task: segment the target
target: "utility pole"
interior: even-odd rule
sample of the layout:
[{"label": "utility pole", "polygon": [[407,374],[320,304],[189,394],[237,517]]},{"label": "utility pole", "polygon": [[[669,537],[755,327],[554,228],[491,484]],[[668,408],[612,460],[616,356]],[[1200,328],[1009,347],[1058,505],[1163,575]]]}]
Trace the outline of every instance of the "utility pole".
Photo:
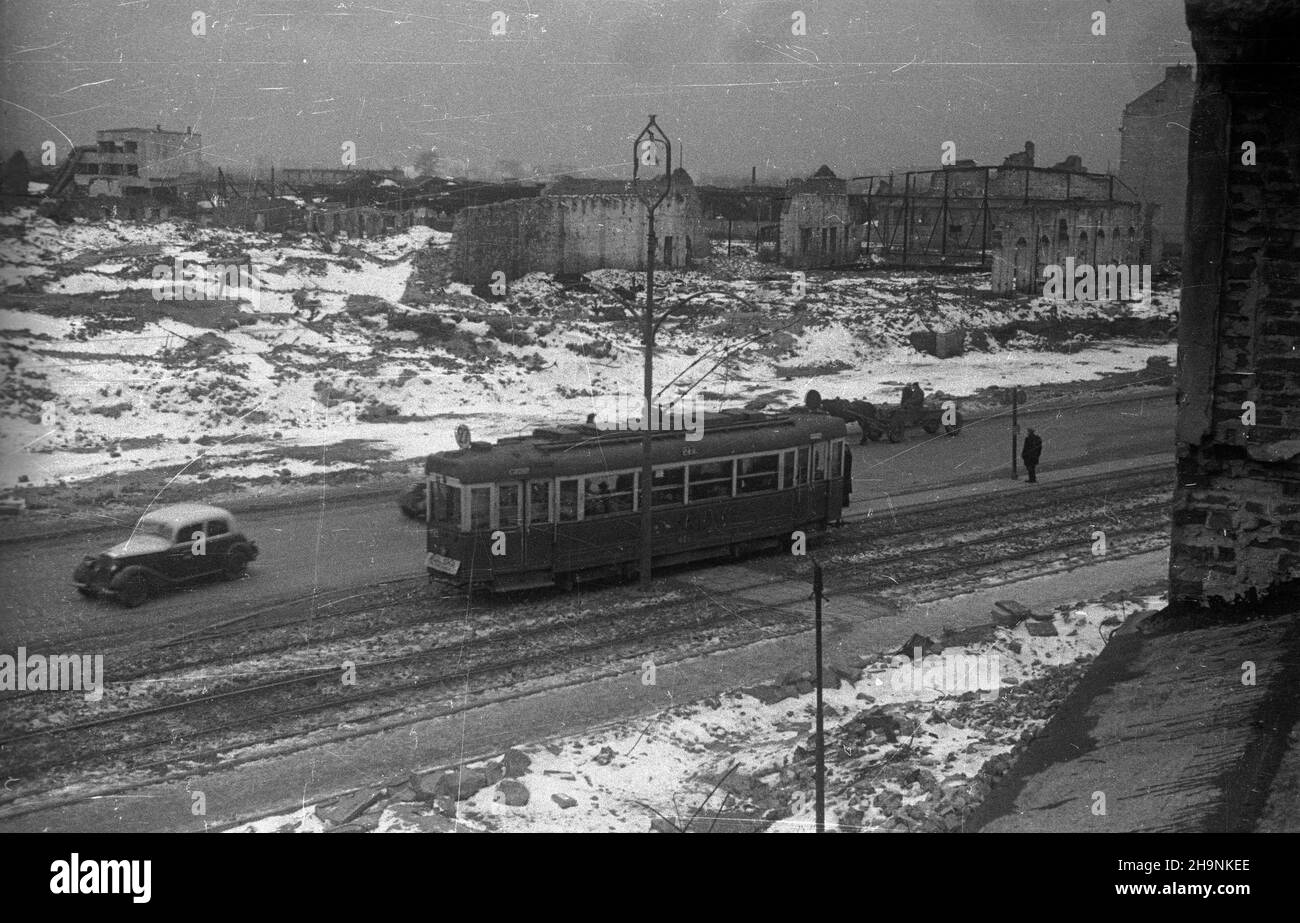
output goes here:
[{"label": "utility pole", "polygon": [[816,757],[815,780],[816,808],[816,833],[825,833],[825,755],[823,715],[823,652],[822,629],[823,577],[821,565],[812,558],[815,605],[816,691],[816,736],[815,747]]},{"label": "utility pole", "polygon": [[[656,249],[655,212],[670,193],[672,181],[672,146],[667,136],[657,124],[655,114],[650,114],[648,123],[633,142],[633,191],[647,210],[647,241],[646,286],[643,325],[644,370],[643,379],[642,435],[640,568],[639,579],[641,587],[649,588],[651,581],[653,525],[652,512],[652,484],[653,470],[652,449],[653,353],[655,324],[654,311],[654,270]],[[659,190],[643,188],[640,178],[641,167],[658,165],[659,147],[663,148],[664,180]]]}]

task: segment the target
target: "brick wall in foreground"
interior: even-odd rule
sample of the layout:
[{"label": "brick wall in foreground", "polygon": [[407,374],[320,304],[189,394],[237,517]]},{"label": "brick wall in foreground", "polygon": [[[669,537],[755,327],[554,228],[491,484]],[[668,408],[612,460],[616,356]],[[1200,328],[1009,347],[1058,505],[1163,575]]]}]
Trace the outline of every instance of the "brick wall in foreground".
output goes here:
[{"label": "brick wall in foreground", "polygon": [[[1170,578],[1172,601],[1196,605],[1241,601],[1265,595],[1300,576],[1300,60],[1293,36],[1300,33],[1300,5],[1274,0],[1187,0],[1187,15],[1198,57],[1197,89],[1192,124],[1183,287],[1179,341],[1178,483],[1175,491]],[[1242,164],[1242,144],[1255,142],[1257,165]],[[1247,401],[1256,407],[1253,424],[1247,417]]]}]

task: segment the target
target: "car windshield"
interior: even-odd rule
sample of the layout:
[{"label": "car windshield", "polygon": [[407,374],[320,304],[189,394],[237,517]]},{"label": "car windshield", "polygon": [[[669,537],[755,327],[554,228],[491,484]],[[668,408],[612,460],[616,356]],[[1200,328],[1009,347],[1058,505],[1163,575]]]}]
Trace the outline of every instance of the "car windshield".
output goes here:
[{"label": "car windshield", "polygon": [[144,519],[138,523],[134,533],[135,537],[153,536],[165,539],[170,541],[172,537],[172,527],[167,523],[154,520]]}]

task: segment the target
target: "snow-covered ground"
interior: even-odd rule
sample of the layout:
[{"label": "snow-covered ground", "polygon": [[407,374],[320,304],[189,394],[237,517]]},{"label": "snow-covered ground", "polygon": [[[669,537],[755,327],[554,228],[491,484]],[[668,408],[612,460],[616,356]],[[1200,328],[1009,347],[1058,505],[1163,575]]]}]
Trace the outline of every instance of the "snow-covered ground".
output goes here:
[{"label": "snow-covered ground", "polygon": [[[467,797],[414,800],[411,791],[387,792],[357,823],[380,833],[440,829],[453,822],[465,828],[510,831],[643,831],[683,829],[699,810],[693,830],[717,825],[791,833],[813,829],[815,808],[810,754],[815,724],[815,692],[792,693],[789,686],[771,696],[736,690],[721,697],[680,705],[651,716],[521,747],[529,765],[510,782],[493,779],[494,760],[471,764],[450,775],[447,791],[465,793],[487,778],[492,781]],[[827,823],[862,831],[937,829],[956,827],[1008,765],[1013,749],[1036,734],[1077,678],[1078,669],[1102,650],[1116,627],[1135,612],[1163,606],[1163,596],[1090,603],[1062,608],[1044,619],[988,630],[985,640],[948,647],[923,657],[919,668],[911,655],[867,652],[858,679],[832,677],[827,692]],[[313,805],[299,811],[239,826],[237,832],[288,830],[315,833],[331,825]],[[508,807],[503,793],[519,794],[525,788],[527,804]]]},{"label": "snow-covered ground", "polygon": [[[180,481],[203,475],[293,470],[306,450],[347,439],[396,459],[452,448],[456,423],[467,422],[478,439],[493,439],[561,419],[579,420],[600,407],[599,395],[640,390],[639,331],[610,289],[630,294],[641,284],[637,274],[607,269],[588,274],[596,289],[577,293],[538,273],[513,282],[505,302],[484,302],[421,263],[445,265],[449,236],[420,226],[381,238],[345,242],[171,223],[80,222],[60,226],[25,210],[0,217],[0,321],[7,365],[0,395],[0,489],[92,478],[126,470],[170,466]],[[787,273],[764,266],[769,281],[693,272],[662,275],[662,297],[709,291],[660,332],[655,369],[667,402],[686,389],[708,409],[757,402],[779,407],[800,401],[805,390],[893,403],[904,382],[919,381],[927,391],[961,396],[1014,378],[1027,384],[1074,381],[1112,372],[1141,370],[1150,356],[1174,357],[1174,344],[1107,337],[1105,327],[1115,321],[1159,317],[1176,311],[1176,296],[1158,292],[1150,304],[1052,303],[1044,299],[1003,300],[989,297],[987,276],[943,277],[910,273],[810,278],[802,298]],[[1094,324],[1065,348],[1026,331],[1013,338],[973,337],[966,356],[940,360],[914,350],[909,333],[962,327],[974,332],[1054,319]],[[178,262],[202,265],[209,276],[235,265],[256,282],[237,300],[159,301],[152,297],[155,269]],[[322,454],[325,467],[367,464]]]}]

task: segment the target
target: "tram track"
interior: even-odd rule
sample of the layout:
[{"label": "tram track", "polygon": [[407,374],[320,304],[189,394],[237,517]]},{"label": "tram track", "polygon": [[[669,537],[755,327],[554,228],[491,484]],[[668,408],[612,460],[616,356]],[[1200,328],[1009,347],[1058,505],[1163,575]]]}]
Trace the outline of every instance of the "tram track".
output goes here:
[{"label": "tram track", "polygon": [[[119,651],[114,656],[113,682],[124,683],[201,667],[214,666],[390,632],[398,632],[460,618],[466,598],[462,592],[440,593],[421,575],[274,602],[163,639]],[[839,547],[867,547],[867,553],[857,555],[856,566],[875,567],[901,562],[940,546],[955,547],[948,535],[968,531],[977,522],[985,536],[1009,535],[1004,527],[988,525],[989,521],[1024,515],[1046,507],[1069,511],[1071,504],[1096,505],[1098,491],[1092,482],[1071,482],[1015,498],[1015,507],[1001,510],[973,498],[885,517],[860,517],[820,537],[823,564],[835,568]],[[1105,479],[1112,499],[1102,505],[1111,512],[1127,509],[1132,499],[1169,483],[1168,471],[1137,470],[1126,477]],[[509,610],[512,606],[553,603],[559,591],[540,590],[500,598],[477,596],[476,605]],[[892,554],[876,554],[874,546],[916,534],[922,536],[922,542],[903,545]],[[7,704],[40,692],[20,692],[0,696],[0,715]],[[1061,528],[1084,525],[1086,517],[1058,521]],[[1151,506],[1165,501],[1151,498],[1137,501]],[[278,612],[291,612],[290,618],[266,618]],[[985,537],[963,539],[966,544],[979,544]],[[332,608],[350,601],[346,608]]]},{"label": "tram track", "polygon": [[[121,744],[104,746],[102,741],[93,749],[100,762],[206,740],[222,733],[262,727],[271,722],[298,719],[326,710],[340,711],[324,724],[296,729],[289,735],[282,729],[268,735],[200,747],[129,767],[136,772],[210,761],[221,753],[347,725],[375,721],[407,711],[412,705],[396,698],[415,692],[449,689],[464,703],[433,712],[422,708],[419,720],[473,709],[481,695],[502,689],[501,680],[521,681],[513,672],[527,669],[549,674],[537,652],[544,650],[551,666],[557,660],[637,645],[633,650],[622,650],[618,659],[630,662],[648,654],[662,655],[662,648],[644,646],[658,637],[682,640],[680,636],[743,621],[749,629],[741,644],[808,632],[807,624],[791,625],[785,607],[745,600],[742,591],[719,594],[710,594],[711,615],[679,611],[672,620],[632,632],[618,630],[603,613],[583,621],[597,628],[595,635],[559,650],[536,639],[565,630],[548,626],[493,639],[475,651],[468,664],[465,650],[439,651],[363,665],[366,671],[403,665],[419,659],[454,661],[428,675],[402,682],[381,684],[352,695],[320,699],[291,706],[278,706],[295,687],[308,687],[327,681],[337,684],[337,668],[296,677],[58,729],[54,733],[102,729],[107,739],[121,739],[123,722],[160,717],[167,712],[194,711],[198,705],[208,708],[210,721],[196,728],[190,714],[186,724]],[[6,772],[30,773],[77,763],[55,759],[45,762],[7,765]],[[382,699],[388,707],[353,716],[342,711]],[[840,586],[836,593],[860,593],[889,581]],[[517,645],[526,636],[534,636],[532,649],[520,654]],[[1116,538],[1150,533],[1146,528],[1117,531]],[[256,695],[255,718],[240,700]],[[18,738],[0,741],[0,750],[8,749]],[[498,660],[492,653],[509,650],[510,656]],[[679,658],[662,656],[660,666]],[[727,602],[749,603],[737,608]],[[79,750],[93,741],[82,740]],[[738,646],[733,642],[714,649]],[[279,701],[269,694],[281,693]],[[688,656],[700,654],[697,647]]]},{"label": "tram track", "polygon": [[[114,683],[131,682],[162,674],[224,664],[358,638],[459,618],[466,598],[462,592],[445,592],[429,585],[425,575],[416,575],[278,600],[163,638],[112,650]],[[1168,468],[1163,466],[1040,486],[1031,493],[964,498],[878,514],[854,516],[822,537],[823,562],[832,568],[836,561],[834,548],[861,543],[871,545],[920,533],[935,539],[930,544],[952,545],[944,536],[992,520],[1021,517],[1046,507],[1066,508],[1074,502],[1094,503],[1109,496],[1121,507],[1126,497],[1171,486]],[[539,590],[503,598],[476,596],[475,604],[504,607],[552,600],[559,591]],[[925,543],[888,556],[863,558],[858,565],[874,567],[902,561],[926,548]],[[0,718],[9,704],[43,694],[39,691],[11,691],[0,695]]]}]

